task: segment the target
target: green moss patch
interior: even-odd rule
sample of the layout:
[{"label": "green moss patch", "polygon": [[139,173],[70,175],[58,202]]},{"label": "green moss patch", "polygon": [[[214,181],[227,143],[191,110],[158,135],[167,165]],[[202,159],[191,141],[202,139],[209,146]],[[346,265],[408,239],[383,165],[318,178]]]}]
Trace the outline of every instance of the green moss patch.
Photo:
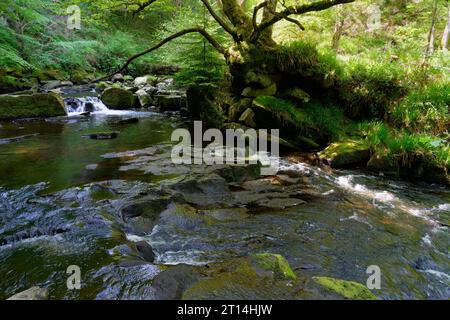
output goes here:
[{"label": "green moss patch", "polygon": [[315,282],[323,287],[340,295],[347,299],[358,300],[376,300],[378,299],[368,288],[361,284],[356,282],[350,281],[341,280],[327,277],[312,277]]}]

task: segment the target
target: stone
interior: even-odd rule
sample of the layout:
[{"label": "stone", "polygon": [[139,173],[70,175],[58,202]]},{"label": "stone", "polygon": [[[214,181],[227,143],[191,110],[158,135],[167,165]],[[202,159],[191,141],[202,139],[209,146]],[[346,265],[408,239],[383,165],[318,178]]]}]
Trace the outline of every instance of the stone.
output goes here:
[{"label": "stone", "polygon": [[119,74],[115,74],[112,78],[113,79],[111,79],[113,83],[119,82],[122,83],[125,81],[124,76],[122,74],[118,73]]},{"label": "stone", "polygon": [[347,168],[360,165],[366,165],[369,160],[371,154],[370,149],[364,142],[352,140],[348,140],[346,141],[334,143],[327,147],[326,149],[319,153],[320,158],[332,167],[336,169]]},{"label": "stone", "polygon": [[0,139],[0,145],[5,144],[7,144],[33,138],[39,135],[39,133],[35,133],[37,134],[31,134],[19,136],[8,138],[6,138]]},{"label": "stone", "polygon": [[95,140],[111,140],[117,138],[119,134],[118,132],[103,132],[101,133],[94,133],[83,135],[83,137]]},{"label": "stone", "polygon": [[21,118],[42,117],[49,117],[62,116],[67,115],[63,99],[59,95],[52,93],[35,93],[37,94],[23,95],[0,95],[0,120],[9,120]]},{"label": "stone", "polygon": [[258,89],[250,87],[245,88],[243,92],[242,91],[242,96],[247,97],[253,97],[253,98],[261,96],[274,96],[277,92],[277,87],[276,83],[275,83],[270,86],[266,88],[260,89]]},{"label": "stone", "polygon": [[238,102],[230,106],[230,107],[228,111],[228,120],[231,122],[238,121],[241,116],[245,110],[251,107],[252,101],[251,99],[245,98],[246,99],[242,99]]},{"label": "stone", "polygon": [[105,105],[112,109],[119,110],[125,110],[139,107],[139,101],[136,95],[124,89],[118,88],[108,88],[101,94],[101,99]]},{"label": "stone", "polygon": [[181,108],[186,108],[187,104],[186,96],[182,95],[171,95],[157,94],[155,97],[155,105],[159,107],[162,111],[177,111],[183,109]]},{"label": "stone", "polygon": [[310,102],[311,98],[311,96],[306,92],[299,88],[291,88],[283,92],[283,97],[285,97],[301,104],[304,104]]},{"label": "stone", "polygon": [[152,85],[152,86],[156,85],[157,79],[155,76],[147,75],[148,76],[138,77],[134,80],[134,84],[135,86],[142,87],[146,85]]},{"label": "stone", "polygon": [[249,109],[246,109],[239,119],[239,121],[247,126],[252,128],[256,128],[257,126],[255,119],[255,113],[252,108],[247,108]]},{"label": "stone", "polygon": [[150,94],[149,94],[143,89],[140,89],[134,93],[138,96],[138,97],[141,107],[148,107],[152,105],[153,105],[153,100]]},{"label": "stone", "polygon": [[245,257],[235,258],[210,264],[203,271],[204,277],[189,287],[182,295],[182,300],[206,300],[210,299],[229,300],[240,300],[252,298],[256,300],[279,299],[292,299],[298,290],[298,279],[296,274],[292,270],[285,258],[278,254],[264,253]]},{"label": "stone", "polygon": [[144,241],[140,241],[135,244],[137,252],[144,260],[148,262],[153,263],[155,259],[155,254],[152,247],[151,246],[148,242]]},{"label": "stone", "polygon": [[156,300],[180,300],[182,297],[184,292],[197,281],[199,280],[200,276],[196,271],[196,267],[182,264],[179,264],[164,271],[157,275],[153,280],[152,285],[156,292]]},{"label": "stone", "polygon": [[328,277],[313,277],[313,280],[318,284],[326,289],[331,291],[347,299],[356,300],[377,300],[377,297],[365,286],[357,282],[341,280]]},{"label": "stone", "polygon": [[17,294],[7,299],[8,300],[48,300],[49,294],[48,290],[44,288],[41,288],[36,286],[31,288]]},{"label": "stone", "polygon": [[266,74],[260,74],[253,72],[255,71],[251,71],[247,73],[245,80],[246,84],[252,87],[256,86],[260,88],[266,88],[270,87],[274,83],[270,76]]}]

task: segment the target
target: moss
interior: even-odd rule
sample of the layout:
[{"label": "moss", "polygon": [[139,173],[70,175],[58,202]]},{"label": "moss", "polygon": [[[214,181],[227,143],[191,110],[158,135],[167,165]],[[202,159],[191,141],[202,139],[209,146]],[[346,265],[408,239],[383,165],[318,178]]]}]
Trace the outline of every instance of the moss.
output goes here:
[{"label": "moss", "polygon": [[266,270],[274,272],[275,278],[279,279],[290,280],[296,280],[297,276],[296,275],[291,268],[287,260],[281,255],[275,254],[263,253],[265,254],[258,254],[254,256],[255,261],[258,266]]},{"label": "moss", "polygon": [[354,165],[363,164],[365,165],[370,159],[370,149],[368,145],[362,141],[352,140],[348,140],[346,141],[334,143],[327,147],[326,149],[319,153],[319,156],[327,161],[332,167],[337,168],[343,168]]},{"label": "moss", "polygon": [[40,117],[49,117],[66,115],[66,112],[63,99],[58,95],[51,93],[39,93],[41,94],[23,95],[18,96],[8,95],[0,96],[0,119],[8,120],[9,119]]},{"label": "moss", "polygon": [[136,107],[138,103],[137,97],[132,93],[126,90],[118,88],[107,88],[102,94],[101,98],[104,103],[109,107],[113,109],[130,109]]},{"label": "moss", "polygon": [[323,287],[340,295],[347,299],[358,300],[377,300],[377,298],[368,288],[361,284],[356,282],[342,280],[326,277],[312,277],[315,282]]},{"label": "moss", "polygon": [[242,92],[242,96],[247,97],[251,97],[268,96],[272,96],[276,94],[277,92],[277,87],[276,83],[273,83],[273,84],[266,88],[261,89],[257,89],[249,87],[243,90],[245,91]]}]

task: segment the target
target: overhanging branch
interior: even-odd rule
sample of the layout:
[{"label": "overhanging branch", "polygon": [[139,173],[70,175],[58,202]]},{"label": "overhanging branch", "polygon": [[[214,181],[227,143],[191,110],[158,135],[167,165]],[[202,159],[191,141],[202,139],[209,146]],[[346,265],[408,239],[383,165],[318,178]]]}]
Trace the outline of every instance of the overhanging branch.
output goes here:
[{"label": "overhanging branch", "polygon": [[252,41],[257,41],[262,32],[276,23],[284,19],[285,19],[291,22],[297,21],[288,17],[291,15],[299,15],[315,11],[320,11],[325,10],[334,6],[341,4],[351,3],[356,0],[322,0],[320,1],[314,2],[307,4],[295,6],[291,6],[287,7],[282,11],[277,13],[270,19],[261,23],[254,32],[252,36]]},{"label": "overhanging branch", "polygon": [[228,53],[220,44],[217,40],[216,40],[207,32],[202,28],[198,27],[196,28],[191,28],[183,30],[172,35],[166,38],[160,42],[156,45],[146,50],[132,56],[126,62],[120,69],[115,72],[103,77],[96,79],[92,81],[93,83],[107,79],[111,78],[116,74],[123,72],[133,61],[147,54],[160,48],[171,41],[172,41],[187,34],[194,33],[198,33],[205,37],[208,42],[220,53],[226,58],[228,57]]}]

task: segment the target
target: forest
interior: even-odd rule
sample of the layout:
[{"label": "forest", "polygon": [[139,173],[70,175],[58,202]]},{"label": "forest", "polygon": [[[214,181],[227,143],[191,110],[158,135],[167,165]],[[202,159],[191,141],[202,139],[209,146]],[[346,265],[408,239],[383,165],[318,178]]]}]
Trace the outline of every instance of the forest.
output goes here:
[{"label": "forest", "polygon": [[[449,298],[450,265],[448,255],[450,216],[450,1],[441,0],[2,0],[0,4],[0,262],[0,299],[136,299],[155,300],[264,299],[424,299],[445,300]],[[214,133],[266,131],[264,138],[279,144],[276,156],[278,173],[268,176],[260,173],[261,162],[238,164],[173,163],[174,129],[194,131],[197,121]],[[66,288],[67,267],[80,277],[72,288]],[[219,143],[213,154],[229,151]],[[381,280],[370,276],[369,270],[381,273]],[[31,259],[33,265],[21,266]]]}]

